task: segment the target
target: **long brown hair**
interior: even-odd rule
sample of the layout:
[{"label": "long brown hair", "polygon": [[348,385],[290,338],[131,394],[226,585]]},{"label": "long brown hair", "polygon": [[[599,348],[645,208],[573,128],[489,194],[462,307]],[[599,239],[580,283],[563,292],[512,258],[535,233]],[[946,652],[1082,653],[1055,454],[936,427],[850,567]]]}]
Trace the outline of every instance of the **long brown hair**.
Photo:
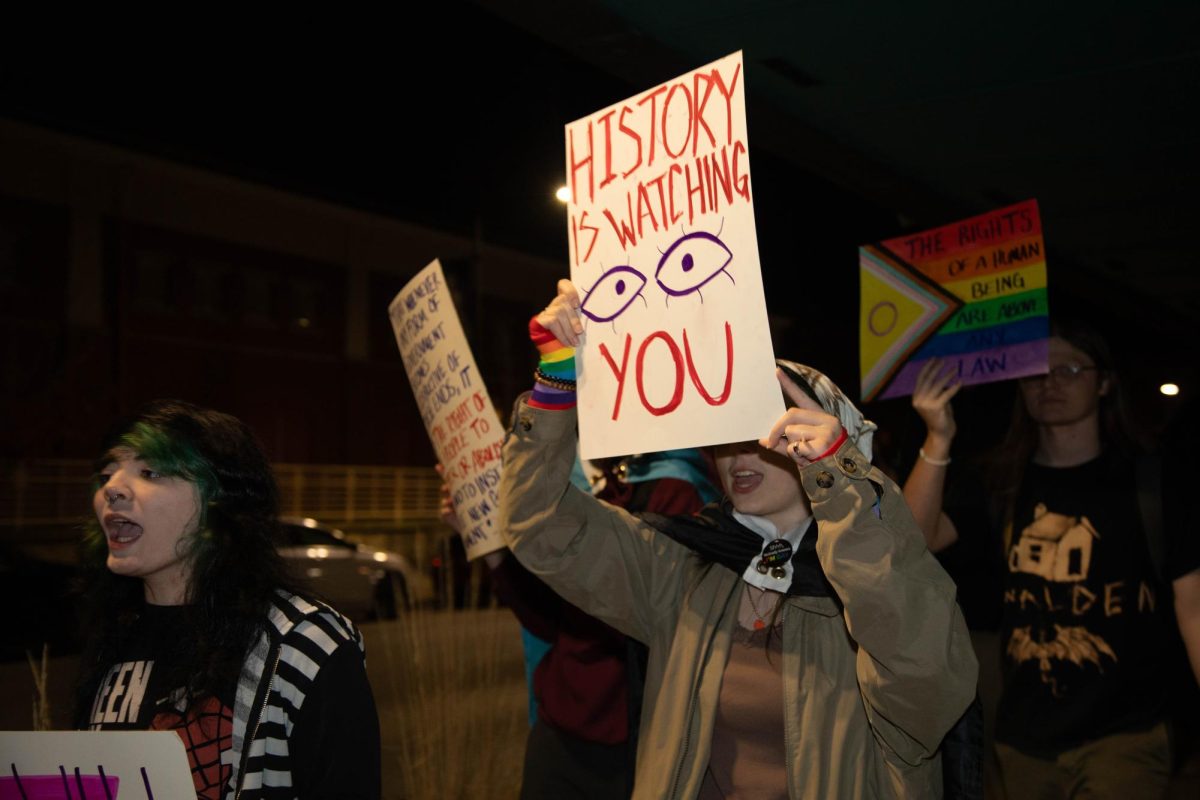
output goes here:
[{"label": "long brown hair", "polygon": [[[1136,457],[1144,448],[1129,415],[1123,389],[1108,342],[1098,330],[1080,319],[1067,317],[1051,320],[1050,335],[1062,339],[1085,354],[1094,362],[1101,380],[1108,380],[1107,392],[1099,398],[1100,433],[1103,448],[1125,458]],[[1037,425],[1027,411],[1022,393],[1016,391],[1009,427],[1001,443],[984,458],[984,473],[994,506],[993,511],[1003,514],[1013,506],[1027,465],[1035,452],[1038,440]]]}]

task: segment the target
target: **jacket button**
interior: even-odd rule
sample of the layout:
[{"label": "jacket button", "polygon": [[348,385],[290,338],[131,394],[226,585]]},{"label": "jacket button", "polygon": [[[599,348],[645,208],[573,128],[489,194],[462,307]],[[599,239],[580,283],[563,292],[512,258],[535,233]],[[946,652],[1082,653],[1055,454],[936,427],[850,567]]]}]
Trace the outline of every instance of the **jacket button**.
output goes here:
[{"label": "jacket button", "polygon": [[818,486],[824,489],[827,489],[833,486],[834,480],[833,476],[828,471],[820,471],[816,477],[816,482]]},{"label": "jacket button", "polygon": [[846,473],[851,475],[857,473],[857,466],[852,458],[845,458],[842,463],[843,468]]},{"label": "jacket button", "polygon": [[533,426],[533,420],[529,417],[521,417],[519,423],[523,431],[527,432],[531,430]]}]

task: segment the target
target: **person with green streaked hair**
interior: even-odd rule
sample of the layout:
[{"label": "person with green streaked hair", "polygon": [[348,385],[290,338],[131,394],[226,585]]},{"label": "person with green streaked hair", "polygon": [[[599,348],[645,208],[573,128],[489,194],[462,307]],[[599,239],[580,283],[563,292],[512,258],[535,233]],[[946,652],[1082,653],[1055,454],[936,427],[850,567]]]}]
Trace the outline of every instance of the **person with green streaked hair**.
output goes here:
[{"label": "person with green streaked hair", "polygon": [[321,602],[305,597],[289,578],[278,552],[278,494],[268,460],[248,427],[232,416],[178,401],[154,401],[113,428],[96,463],[92,518],[86,525],[84,548],[87,572],[86,641],[76,699],[76,726],[92,730],[175,730],[185,744],[198,798],[354,797],[377,798],[380,794],[380,749],[378,717],[365,670],[361,633],[344,617]]}]

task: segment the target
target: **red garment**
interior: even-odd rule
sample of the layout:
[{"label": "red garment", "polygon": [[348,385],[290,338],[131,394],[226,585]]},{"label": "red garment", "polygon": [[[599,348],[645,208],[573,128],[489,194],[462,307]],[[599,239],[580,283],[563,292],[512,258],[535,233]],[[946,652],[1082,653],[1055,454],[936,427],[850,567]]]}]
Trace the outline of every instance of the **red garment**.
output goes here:
[{"label": "red garment", "polygon": [[[629,693],[626,659],[629,647],[625,636],[563,600],[509,554],[502,563],[491,571],[493,588],[499,598],[513,610],[524,628],[552,645],[534,672],[534,687],[539,717],[559,730],[590,742],[609,744],[625,743],[629,736]],[[687,515],[704,505],[696,489],[686,481],[670,478],[644,483],[626,484],[609,475],[600,499],[635,510],[670,515]]]}]

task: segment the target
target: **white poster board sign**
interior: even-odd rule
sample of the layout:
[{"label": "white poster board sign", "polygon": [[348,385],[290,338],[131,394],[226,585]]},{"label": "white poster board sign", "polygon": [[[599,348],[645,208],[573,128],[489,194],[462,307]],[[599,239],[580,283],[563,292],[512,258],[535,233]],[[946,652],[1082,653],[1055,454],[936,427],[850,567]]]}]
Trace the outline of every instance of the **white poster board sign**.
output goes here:
[{"label": "white poster board sign", "polygon": [[196,792],[185,749],[178,735],[173,732],[19,732],[0,732],[0,800],[75,800],[79,798],[112,798],[116,800],[165,800],[169,798],[194,798]]},{"label": "white poster board sign", "polygon": [[388,311],[398,346],[424,423],[452,493],[455,509],[464,527],[463,538],[468,557],[472,559],[505,547],[496,524],[501,450],[504,432],[477,368],[438,260],[434,260],[408,283],[389,304]]},{"label": "white poster board sign", "polygon": [[576,355],[581,453],[587,459],[761,438],[785,409],[776,378],[756,240],[747,146],[742,55],[738,52],[565,126],[571,276],[580,294],[586,334]]}]

